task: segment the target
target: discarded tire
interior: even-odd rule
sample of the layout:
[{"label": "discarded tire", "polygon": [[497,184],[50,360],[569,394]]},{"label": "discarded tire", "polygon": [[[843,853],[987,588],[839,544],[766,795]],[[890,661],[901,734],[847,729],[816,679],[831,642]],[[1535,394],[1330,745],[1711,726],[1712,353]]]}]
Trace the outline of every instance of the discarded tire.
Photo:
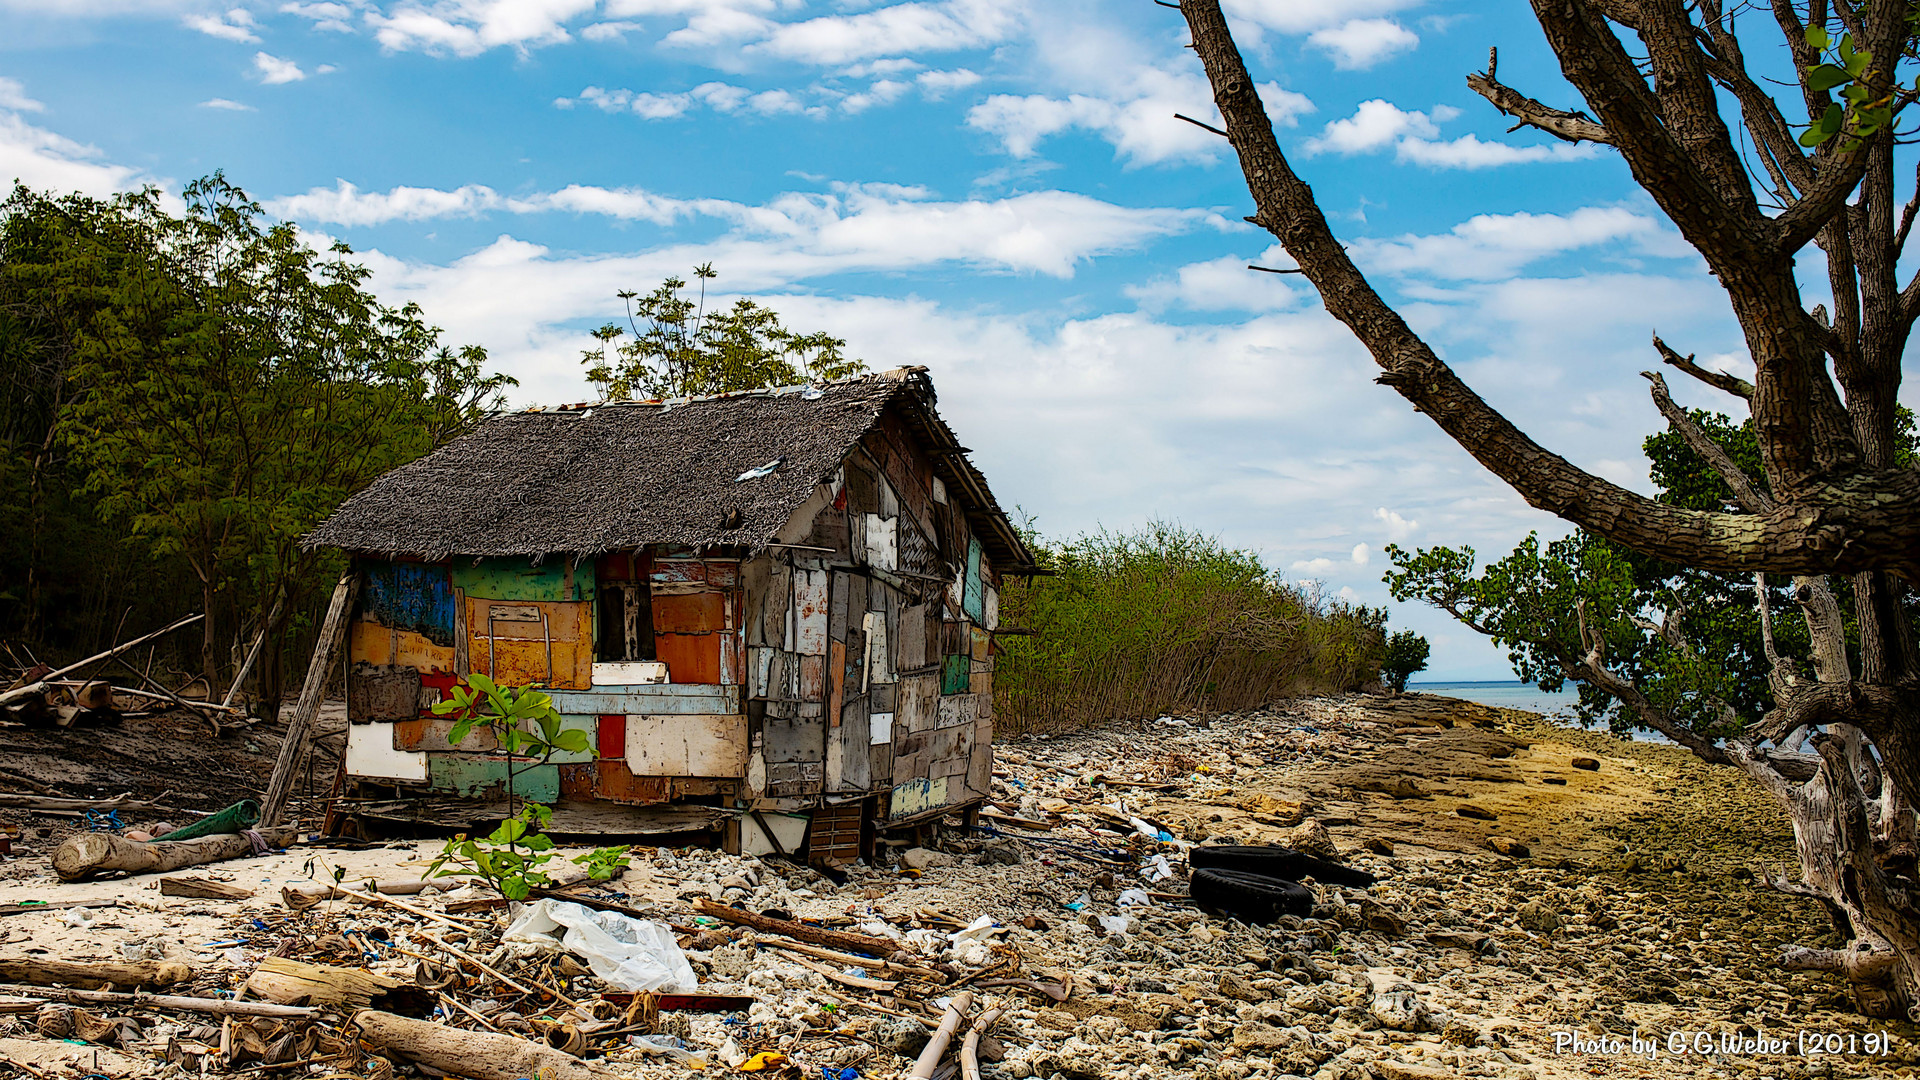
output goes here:
[{"label": "discarded tire", "polygon": [[1279,846],[1210,845],[1190,848],[1189,861],[1191,867],[1239,871],[1292,881],[1309,877],[1320,883],[1362,888],[1371,886],[1377,879],[1371,874]]},{"label": "discarded tire", "polygon": [[1296,882],[1233,870],[1197,869],[1190,878],[1190,895],[1195,904],[1208,911],[1235,917],[1252,924],[1270,923],[1285,915],[1306,915],[1311,911],[1314,901],[1312,892]]}]

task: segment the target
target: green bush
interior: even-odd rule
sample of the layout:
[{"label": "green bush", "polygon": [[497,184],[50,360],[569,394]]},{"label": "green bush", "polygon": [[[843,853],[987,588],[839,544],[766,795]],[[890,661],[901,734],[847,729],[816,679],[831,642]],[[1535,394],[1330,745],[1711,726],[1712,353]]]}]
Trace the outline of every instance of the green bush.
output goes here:
[{"label": "green bush", "polygon": [[1252,552],[1225,548],[1218,539],[1177,525],[1155,523],[1130,533],[1101,532],[1054,543],[1030,533],[1025,539],[1054,576],[1007,580],[1001,596],[999,649],[994,681],[997,728],[1007,733],[1069,728],[1119,718],[1148,718],[1163,714],[1237,710],[1300,694],[1349,691],[1377,678],[1384,651],[1384,611],[1327,600],[1316,589],[1287,582]]}]

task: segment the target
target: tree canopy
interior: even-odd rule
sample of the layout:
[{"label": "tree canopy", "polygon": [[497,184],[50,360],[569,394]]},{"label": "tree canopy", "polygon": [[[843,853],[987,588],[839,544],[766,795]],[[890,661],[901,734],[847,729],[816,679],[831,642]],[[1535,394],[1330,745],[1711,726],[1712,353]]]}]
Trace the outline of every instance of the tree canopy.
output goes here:
[{"label": "tree canopy", "polygon": [[799,333],[784,326],[777,313],[747,297],[737,298],[730,310],[706,311],[706,283],[718,277],[711,264],[701,264],[692,271],[700,286],[694,297],[684,295],[688,282],[673,276],[646,294],[623,290],[617,294],[627,305],[627,324],[607,323],[592,333],[598,344],[582,353],[588,378],[606,398],[617,400],[684,397],[833,380],[866,371],[864,362],[844,356],[845,341],[823,332]]},{"label": "tree canopy", "polygon": [[329,555],[301,550],[298,539],[347,496],[383,472],[428,451],[469,427],[512,379],[486,372],[484,349],[445,347],[417,307],[382,305],[346,245],[316,251],[287,223],[269,221],[245,193],[217,173],[185,188],[183,212],[171,213],[155,189],[102,200],[16,190],[0,212],[0,373],[23,392],[0,409],[7,453],[0,474],[28,508],[26,534],[5,555],[34,586],[11,593],[8,623],[33,636],[69,597],[50,590],[47,571],[72,556],[110,565],[126,557],[161,581],[186,580],[185,601],[209,612],[198,666],[213,679],[223,637],[273,622],[276,635],[305,616]]}]

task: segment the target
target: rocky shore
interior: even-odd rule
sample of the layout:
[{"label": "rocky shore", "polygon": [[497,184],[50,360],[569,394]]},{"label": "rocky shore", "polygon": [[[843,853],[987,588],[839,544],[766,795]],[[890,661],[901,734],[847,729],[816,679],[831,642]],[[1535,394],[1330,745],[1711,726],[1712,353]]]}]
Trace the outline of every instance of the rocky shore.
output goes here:
[{"label": "rocky shore", "polygon": [[[641,849],[605,895],[676,926],[702,992],[750,994],[755,1004],[738,1014],[662,1014],[659,1030],[722,1075],[758,1052],[785,1056],[774,1076],[902,1078],[947,998],[964,988],[1006,1012],[984,1048],[990,1078],[1428,1080],[1446,1077],[1884,1077],[1920,1075],[1920,1032],[1854,1016],[1837,981],[1772,968],[1776,948],[1829,936],[1819,906],[1756,885],[1753,870],[1791,868],[1788,826],[1771,804],[1733,770],[1707,767],[1676,747],[1622,741],[1448,698],[1318,698],[1221,718],[1177,718],[1004,743],[984,827],[923,836],[833,880],[792,864],[694,849]],[[332,901],[290,916],[267,886],[313,873],[312,853],[232,864],[259,894],[237,903],[141,899],[136,880],[54,887],[33,855],[16,862],[0,903],[92,890],[121,904],[77,926],[53,912],[10,916],[7,938],[73,961],[139,954],[194,963],[193,994],[228,995],[270,954],[346,964],[407,981],[433,927],[407,912]],[[313,1077],[407,1075],[411,1066],[363,1057],[311,1063],[208,1057],[186,1069],[179,1048],[210,1030],[163,1016],[137,1018],[121,1046],[105,1050],[44,1038],[19,1011],[0,1021],[0,1058],[35,1076],[229,1075],[244,1066]],[[1316,885],[1312,913],[1259,927],[1205,913],[1185,901],[1185,847],[1201,843],[1291,843],[1378,876],[1369,889]],[[710,919],[713,901],[891,941],[890,963],[811,962],[773,934]],[[475,931],[466,948],[512,978],[563,978],[555,959],[497,942],[498,927]],[[690,1065],[616,1040],[584,1054],[622,1077],[687,1077]],[[414,844],[349,853],[353,876],[418,876],[433,846]],[[526,1026],[513,1007],[486,998],[484,980],[462,1003],[505,1031]],[[606,989],[577,971],[564,986],[583,1002]],[[459,902],[428,891],[412,903],[429,914]],[[342,936],[384,942],[367,952],[337,949]],[[362,1056],[335,1019],[327,1035]]]}]

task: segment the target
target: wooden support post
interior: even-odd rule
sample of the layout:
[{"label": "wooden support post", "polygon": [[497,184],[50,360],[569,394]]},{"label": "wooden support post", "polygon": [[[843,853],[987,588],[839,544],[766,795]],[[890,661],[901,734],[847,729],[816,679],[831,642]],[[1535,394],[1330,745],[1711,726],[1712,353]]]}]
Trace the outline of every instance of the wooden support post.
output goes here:
[{"label": "wooden support post", "polygon": [[346,632],[359,583],[358,571],[350,567],[334,590],[328,613],[317,640],[303,689],[283,740],[271,779],[261,799],[260,828],[279,825],[300,763],[308,749],[310,730],[324,699],[326,687]]}]

